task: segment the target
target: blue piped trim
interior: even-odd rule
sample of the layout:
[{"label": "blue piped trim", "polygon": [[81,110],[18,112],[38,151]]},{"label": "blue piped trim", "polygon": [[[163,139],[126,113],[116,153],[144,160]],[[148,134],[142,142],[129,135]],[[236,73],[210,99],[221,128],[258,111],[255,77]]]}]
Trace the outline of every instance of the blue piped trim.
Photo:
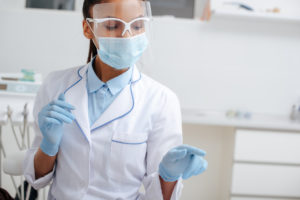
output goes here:
[{"label": "blue piped trim", "polygon": [[136,83],[137,81],[141,80],[141,72],[140,75],[139,79],[136,80],[132,82],[130,82],[130,90],[132,101],[132,106],[129,111],[120,116],[109,121],[97,127],[96,127],[90,131],[92,132],[100,128],[101,128],[106,125],[114,121],[124,117],[127,115],[133,110],[135,103],[134,97],[132,89],[132,84]]},{"label": "blue piped trim", "polygon": [[78,80],[70,86],[64,91],[64,94],[70,89],[74,86],[80,81],[82,80],[82,77],[79,72],[84,66],[83,66],[79,68],[77,72],[77,73],[80,78],[79,80]]},{"label": "blue piped trim", "polygon": [[127,115],[133,110],[135,103],[134,97],[132,89],[132,84],[133,84],[139,81],[140,79],[141,81],[142,76],[141,71],[140,73],[139,71],[140,75],[139,79],[136,80],[132,82],[131,80],[130,85],[130,90],[132,101],[132,106],[129,111],[120,116],[109,121],[97,127],[96,127],[90,131],[92,132],[100,128],[101,128],[106,125],[114,121],[124,117]]},{"label": "blue piped trim", "polygon": [[139,81],[140,79],[141,81],[142,76],[141,71],[140,73],[139,71],[140,75],[139,79],[135,80],[136,81],[130,82],[133,84]]},{"label": "blue piped trim", "polygon": [[[138,73],[140,73],[140,77],[137,80],[133,81],[130,82],[130,90],[132,101],[133,102],[132,106],[129,111],[120,116],[109,121],[91,130],[91,132],[92,132],[98,129],[103,127],[108,124],[116,120],[124,117],[130,113],[133,109],[135,104],[134,97],[132,89],[132,84],[133,84],[141,80],[142,76],[141,72]],[[64,91],[64,94],[70,89],[76,85],[76,84],[82,80],[82,77],[79,72],[84,66],[83,66],[78,69],[77,73],[80,78],[79,80],[78,80],[70,86]],[[87,140],[89,140],[88,139],[81,128],[76,119],[75,120],[75,121],[77,125],[80,129],[83,134]]]},{"label": "blue piped trim", "polygon": [[[79,72],[84,66],[83,66],[79,68],[77,72],[77,73],[80,78],[79,80],[78,80],[70,86],[64,91],[64,93],[65,95],[67,91],[73,87],[82,80],[82,77]],[[80,126],[76,119],[74,120],[77,125],[84,136],[89,143],[89,141],[87,137],[85,133],[84,135],[84,132]]]},{"label": "blue piped trim", "polygon": [[80,126],[77,120],[76,119],[74,120],[77,125],[82,133],[86,139],[88,141],[89,141],[86,135],[85,133],[84,135],[84,132]]},{"label": "blue piped trim", "polygon": [[136,145],[145,143],[148,141],[146,140],[142,142],[132,143],[127,142],[123,142],[115,140],[112,140],[112,142],[114,142],[124,144]]}]

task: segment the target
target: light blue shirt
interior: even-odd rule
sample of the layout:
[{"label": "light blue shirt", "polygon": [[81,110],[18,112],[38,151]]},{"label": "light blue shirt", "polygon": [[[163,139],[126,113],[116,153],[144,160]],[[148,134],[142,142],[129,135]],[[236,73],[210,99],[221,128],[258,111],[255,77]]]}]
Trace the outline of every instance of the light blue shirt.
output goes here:
[{"label": "light blue shirt", "polygon": [[126,85],[129,84],[132,76],[133,67],[130,67],[127,71],[116,77],[110,80],[105,83],[100,80],[94,71],[93,66],[94,58],[90,63],[88,67],[87,74],[87,80],[88,102],[88,111],[90,126],[92,126],[95,122],[114,100]]}]

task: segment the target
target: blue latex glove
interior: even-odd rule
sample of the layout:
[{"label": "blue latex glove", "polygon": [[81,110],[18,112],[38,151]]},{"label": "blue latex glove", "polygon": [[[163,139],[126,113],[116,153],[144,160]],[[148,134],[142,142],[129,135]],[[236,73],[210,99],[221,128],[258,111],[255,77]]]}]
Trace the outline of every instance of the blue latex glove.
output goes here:
[{"label": "blue latex glove", "polygon": [[187,145],[180,145],[168,151],[166,155],[163,158],[159,166],[159,173],[162,179],[168,182],[172,182],[178,180],[181,176],[183,179],[187,179],[194,175],[198,175],[206,170],[208,164],[206,160],[203,158],[206,154],[206,152],[198,148]]},{"label": "blue latex glove", "polygon": [[58,151],[60,143],[63,133],[62,128],[63,130],[63,123],[71,123],[75,118],[69,110],[76,109],[72,105],[68,104],[65,100],[64,94],[60,94],[57,101],[56,99],[41,109],[38,115],[38,124],[43,136],[43,138],[40,147],[42,151],[46,154],[50,156],[55,156]]}]

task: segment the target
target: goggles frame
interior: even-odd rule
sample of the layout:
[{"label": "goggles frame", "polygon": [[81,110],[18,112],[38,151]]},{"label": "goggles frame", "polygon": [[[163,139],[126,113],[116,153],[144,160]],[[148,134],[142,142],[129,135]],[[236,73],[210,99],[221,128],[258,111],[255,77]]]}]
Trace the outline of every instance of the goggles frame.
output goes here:
[{"label": "goggles frame", "polygon": [[126,33],[127,29],[132,36],[131,28],[131,24],[137,21],[141,20],[148,21],[146,22],[150,21],[150,18],[148,17],[139,17],[137,18],[136,18],[128,22],[125,22],[124,20],[117,18],[103,18],[99,19],[87,18],[86,19],[87,22],[102,23],[106,21],[113,20],[121,22],[124,24],[124,29],[121,35],[122,36]]}]

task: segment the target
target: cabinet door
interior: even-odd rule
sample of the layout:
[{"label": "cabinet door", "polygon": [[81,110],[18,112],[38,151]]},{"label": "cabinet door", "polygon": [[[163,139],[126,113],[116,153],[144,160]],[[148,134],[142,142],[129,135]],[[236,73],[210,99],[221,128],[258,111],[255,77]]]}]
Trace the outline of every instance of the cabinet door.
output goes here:
[{"label": "cabinet door", "polygon": [[244,161],[265,162],[285,163],[300,164],[300,134],[296,133],[275,132],[265,131],[239,130],[236,133],[234,160]]},{"label": "cabinet door", "polygon": [[247,164],[239,163],[235,163],[233,167],[232,188],[232,194],[265,196],[264,195],[270,196],[285,197],[300,197],[300,167],[292,166],[266,165]]}]

